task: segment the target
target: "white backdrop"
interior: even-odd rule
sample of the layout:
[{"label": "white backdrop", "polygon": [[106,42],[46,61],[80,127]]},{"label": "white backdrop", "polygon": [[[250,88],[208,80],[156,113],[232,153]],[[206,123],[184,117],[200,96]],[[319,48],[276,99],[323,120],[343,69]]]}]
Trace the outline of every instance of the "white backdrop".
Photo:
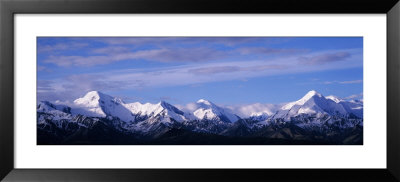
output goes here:
[{"label": "white backdrop", "polygon": [[[22,168],[386,168],[386,15],[382,14],[366,15],[51,15],[28,15],[16,14],[15,19],[15,113],[15,168]],[[364,36],[364,145],[360,146],[244,146],[119,146],[36,146],[36,36]]]}]

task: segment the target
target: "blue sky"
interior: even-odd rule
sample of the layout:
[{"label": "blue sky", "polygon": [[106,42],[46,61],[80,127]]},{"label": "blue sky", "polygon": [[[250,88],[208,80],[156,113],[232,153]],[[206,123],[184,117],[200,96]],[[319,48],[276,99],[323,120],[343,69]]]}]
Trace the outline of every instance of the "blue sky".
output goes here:
[{"label": "blue sky", "polygon": [[38,99],[53,101],[57,100],[70,102],[89,91],[96,90],[121,98],[128,102],[150,102],[155,103],[162,100],[175,104],[184,104],[197,101],[202,98],[221,104],[280,103],[298,100],[310,90],[315,90],[324,95],[335,95],[343,98],[355,95],[361,95],[363,91],[363,37],[67,37],[63,38],[47,37],[37,37],[37,53]]}]

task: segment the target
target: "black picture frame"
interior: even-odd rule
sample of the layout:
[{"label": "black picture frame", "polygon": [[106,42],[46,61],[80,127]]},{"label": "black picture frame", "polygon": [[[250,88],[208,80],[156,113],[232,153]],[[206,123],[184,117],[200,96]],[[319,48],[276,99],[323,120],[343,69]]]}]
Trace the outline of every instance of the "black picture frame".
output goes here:
[{"label": "black picture frame", "polygon": [[[209,0],[171,0],[167,1],[159,0],[80,0],[0,0],[0,109],[0,179],[7,181],[230,181],[234,180],[247,181],[376,181],[400,181],[400,116],[399,107],[400,101],[399,97],[400,59],[400,3],[396,0],[379,1],[375,0],[310,0],[299,1],[287,0],[228,0],[213,1]],[[14,169],[14,162],[14,19],[13,15],[20,13],[85,13],[214,13],[313,13],[317,15],[321,13],[379,13],[387,15],[387,158],[387,169],[382,169],[103,169],[99,170],[89,169]]]}]

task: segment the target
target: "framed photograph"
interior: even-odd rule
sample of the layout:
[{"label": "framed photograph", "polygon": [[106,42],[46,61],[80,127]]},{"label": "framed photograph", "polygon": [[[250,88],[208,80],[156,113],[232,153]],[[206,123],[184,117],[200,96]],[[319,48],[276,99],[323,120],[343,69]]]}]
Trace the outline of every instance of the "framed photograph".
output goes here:
[{"label": "framed photograph", "polygon": [[159,180],[184,181],[188,179],[203,181],[218,181],[225,177],[255,181],[266,178],[276,181],[336,181],[345,180],[400,181],[398,105],[399,51],[399,6],[397,1],[380,2],[331,2],[325,3],[310,1],[299,3],[287,1],[275,1],[239,3],[197,1],[169,3],[156,1],[145,2],[100,0],[96,2],[88,1],[1,1],[1,102],[4,107],[0,111],[1,168],[0,177],[6,181],[61,181],[65,180],[80,181],[150,181]]},{"label": "framed photograph", "polygon": [[[363,37],[37,37],[37,145],[287,145],[363,145]],[[315,90],[332,93],[343,94],[325,96]],[[290,96],[302,96],[298,100],[287,102]],[[101,69],[91,73],[87,70]],[[122,95],[117,97],[108,94]]]}]

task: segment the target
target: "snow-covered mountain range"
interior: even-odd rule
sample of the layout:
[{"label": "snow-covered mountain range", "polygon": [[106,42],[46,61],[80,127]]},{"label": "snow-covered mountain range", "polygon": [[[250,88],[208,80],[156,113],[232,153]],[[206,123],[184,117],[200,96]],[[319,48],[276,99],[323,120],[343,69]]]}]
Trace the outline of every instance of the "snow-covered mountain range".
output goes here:
[{"label": "snow-covered mountain range", "polygon": [[69,109],[69,113],[73,115],[82,115],[92,117],[100,117],[104,118],[109,117],[114,117],[126,122],[134,122],[140,120],[158,117],[160,122],[166,123],[177,122],[181,122],[191,120],[210,120],[228,122],[234,122],[241,118],[232,113],[227,109],[220,107],[209,101],[202,99],[196,102],[197,108],[193,113],[185,113],[174,106],[164,101],[154,104],[148,103],[142,104],[138,102],[130,103],[126,103],[120,99],[105,94],[98,91],[91,91],[81,98],[75,99],[73,106],[66,106],[53,104],[47,101],[41,101],[38,105],[38,112],[46,112],[46,108],[51,108],[51,110],[64,111],[65,107]]},{"label": "snow-covered mountain range", "polygon": [[[105,137],[111,133],[119,136],[124,135],[126,139],[132,137],[141,141],[162,138],[168,136],[179,136],[184,134],[171,134],[171,132],[181,131],[199,134],[206,134],[219,136],[240,137],[259,137],[287,139],[293,140],[296,132],[301,134],[300,140],[309,140],[315,136],[305,136],[317,128],[325,136],[324,131],[347,132],[357,127],[361,128],[361,137],[363,122],[363,101],[357,100],[344,100],[334,96],[325,97],[316,91],[312,90],[299,100],[285,104],[281,107],[268,107],[264,110],[259,109],[244,116],[240,114],[236,114],[234,109],[217,105],[205,99],[198,100],[195,104],[194,110],[182,110],[164,101],[155,104],[134,102],[126,103],[121,99],[107,95],[98,91],[92,91],[74,101],[74,103],[67,106],[46,101],[40,101],[37,106],[38,120],[38,134],[43,137],[38,137],[38,142],[47,137],[53,137],[63,141],[80,140],[89,136],[83,132],[95,131],[100,130]],[[359,142],[359,133],[356,133],[357,139]],[[247,106],[251,109],[256,106]],[[93,127],[99,127],[94,131]]]}]

